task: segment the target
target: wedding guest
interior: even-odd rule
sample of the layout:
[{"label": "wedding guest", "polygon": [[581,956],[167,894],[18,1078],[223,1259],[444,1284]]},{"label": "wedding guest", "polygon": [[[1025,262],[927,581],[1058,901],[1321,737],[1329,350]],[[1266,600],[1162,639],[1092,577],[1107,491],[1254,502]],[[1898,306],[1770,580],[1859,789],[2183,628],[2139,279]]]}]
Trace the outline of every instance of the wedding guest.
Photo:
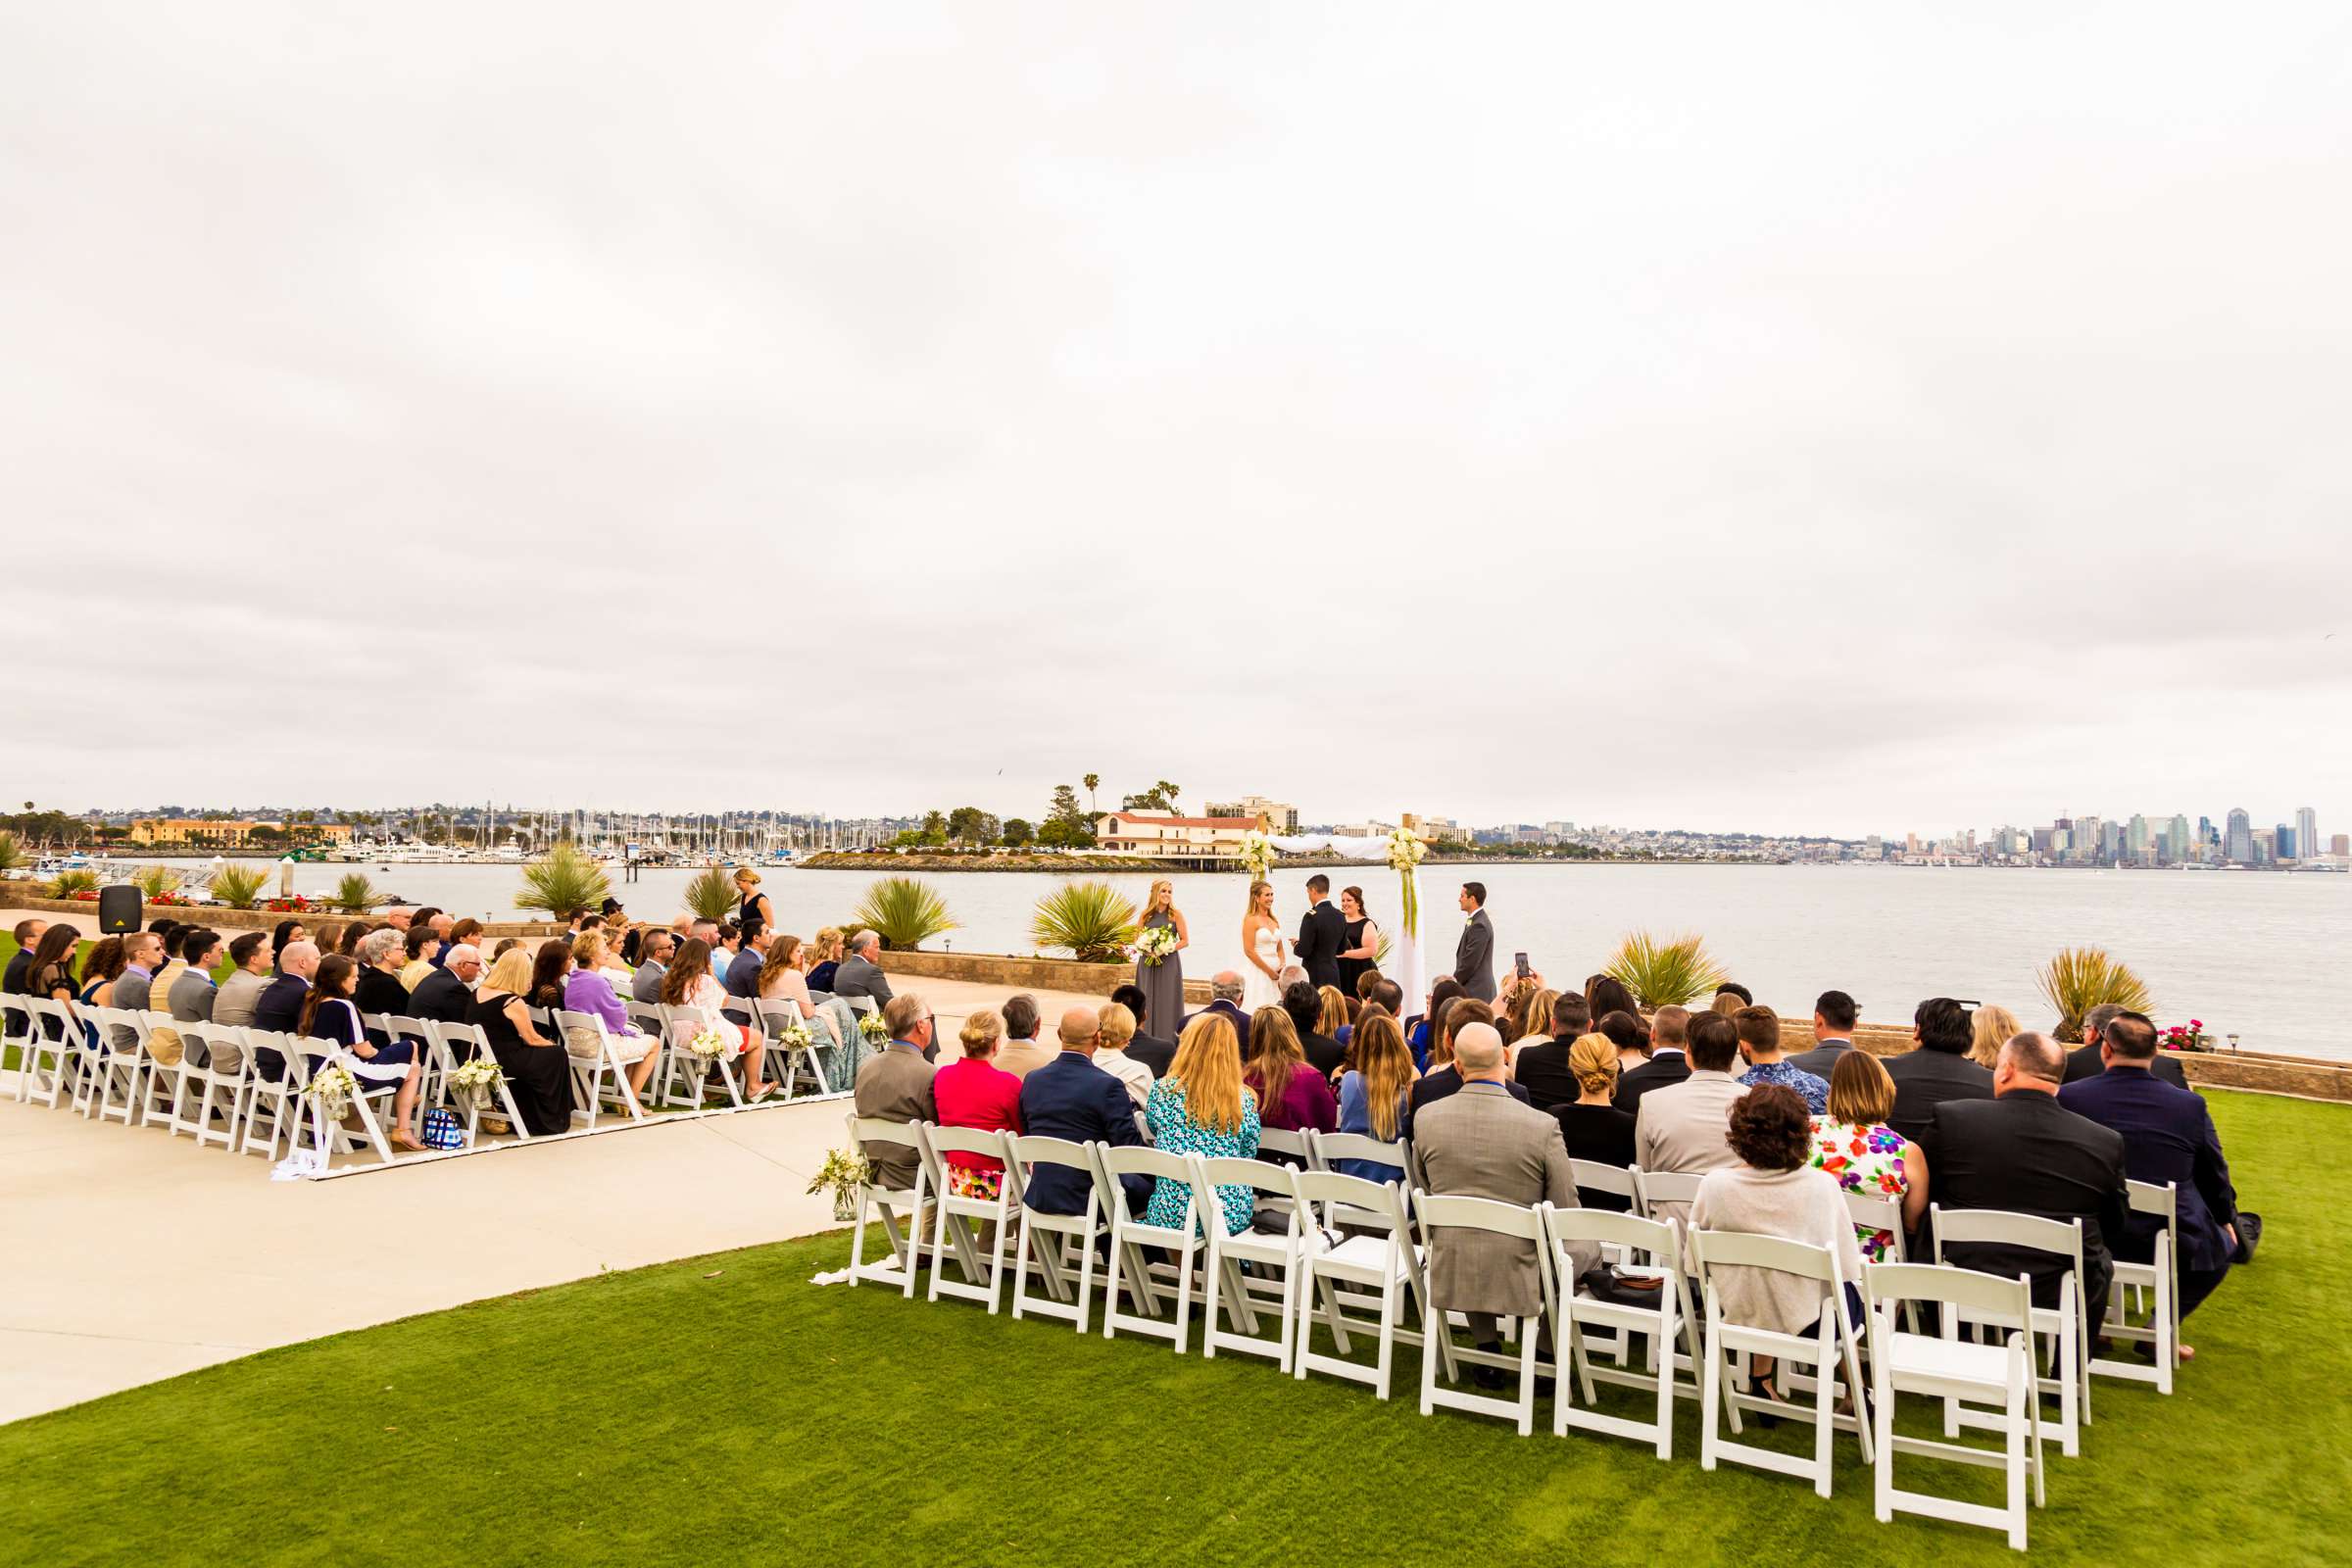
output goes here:
[{"label": "wedding guest", "polygon": [[[938,1067],[931,1081],[938,1125],[985,1131],[1020,1133],[1023,1129],[1020,1113],[1021,1079],[1000,1069],[991,1060],[1002,1037],[1004,1023],[996,1012],[982,1007],[967,1016],[958,1034],[963,1056]],[[951,1194],[989,1200],[999,1197],[1004,1162],[990,1156],[952,1152],[943,1156]]]},{"label": "wedding guest", "polygon": [[[1137,1019],[1137,1032],[1125,1048],[1129,1060],[1142,1062],[1155,1079],[1164,1075],[1172,1064],[1175,1049],[1175,1039],[1151,1033],[1153,1021],[1145,992],[1138,986],[1123,985],[1113,989],[1110,1001],[1127,1008]],[[1181,1020],[1181,1010],[1168,1016]]]},{"label": "wedding guest", "polygon": [[739,950],[730,960],[723,976],[723,986],[730,997],[747,1000],[757,996],[760,973],[764,965],[769,938],[765,929],[744,933]]},{"label": "wedding guest", "polygon": [[320,951],[322,957],[343,953],[343,938],[347,929],[362,926],[362,922],[345,922],[330,920],[321,923],[312,939]]},{"label": "wedding guest", "polygon": [[223,980],[213,1006],[212,1021],[224,1028],[244,1028],[252,1024],[258,1002],[272,982],[274,956],[266,933],[255,931],[241,933],[229,943],[228,954],[234,970]]},{"label": "wedding guest", "polygon": [[840,929],[828,926],[819,929],[811,940],[813,957],[807,976],[808,987],[812,993],[832,995],[835,975],[842,956],[843,934]]},{"label": "wedding guest", "polygon": [[1651,1037],[1645,1034],[1638,1016],[1622,1010],[1613,1010],[1599,1016],[1592,1030],[1609,1039],[1618,1052],[1621,1074],[1629,1072],[1648,1059],[1655,1048]]},{"label": "wedding guest", "polygon": [[710,1030],[733,1038],[732,1052],[743,1064],[746,1075],[745,1095],[752,1102],[766,1099],[772,1088],[762,1080],[765,1053],[754,1030],[725,1016],[726,992],[711,972],[712,949],[699,940],[689,940],[677,954],[663,979],[662,1004],[672,1009],[672,1047],[682,1047],[685,1040]]},{"label": "wedding guest", "polygon": [[[1344,1046],[1346,1042],[1343,1037],[1354,1019],[1356,1007],[1339,987],[1327,986],[1318,988],[1320,1007],[1312,1032],[1325,1036]],[[1307,1031],[1301,1030],[1302,1040]]]},{"label": "wedding guest", "polygon": [[521,949],[525,946],[520,939],[515,937],[506,937],[498,941],[492,951],[491,961],[504,957],[508,953]]},{"label": "wedding guest", "polygon": [[[1341,1065],[1345,1048],[1321,1027],[1326,1005],[1319,989],[1301,980],[1286,989],[1280,1006],[1287,1019],[1310,1068],[1328,1084],[1332,1075]],[[1252,1047],[1255,1042],[1253,1019]],[[1268,1125],[1281,1125],[1269,1120]]]},{"label": "wedding guest", "polygon": [[[1455,1039],[1464,1028],[1481,1027],[1492,1030],[1492,1008],[1484,1002],[1463,996],[1450,1004],[1432,1046],[1429,1070],[1411,1087],[1405,1136],[1410,1138],[1421,1111],[1430,1104],[1458,1095],[1466,1079],[1454,1062]],[[1506,1068],[1501,1086],[1510,1097],[1526,1104],[1530,1099],[1525,1088],[1508,1080]],[[1499,1032],[1493,1036],[1499,1044]]]},{"label": "wedding guest", "polygon": [[1740,1037],[1741,1054],[1749,1064],[1740,1081],[1750,1087],[1773,1083],[1791,1089],[1806,1102],[1808,1114],[1821,1115],[1827,1108],[1828,1085],[1823,1079],[1795,1068],[1782,1058],[1782,1027],[1777,1013],[1768,1006],[1743,1006],[1732,1019]]},{"label": "wedding guest", "polygon": [[[194,926],[172,922],[160,935],[162,960],[149,981],[149,1010],[168,1011],[171,987],[185,973],[187,966],[183,955],[183,946],[187,936],[195,930]],[[176,1054],[169,1059],[177,1060]]]},{"label": "wedding guest", "polygon": [[1720,998],[1728,996],[1737,998],[1738,1004],[1743,1007],[1753,1004],[1752,993],[1743,985],[1730,981],[1723,981],[1717,988],[1716,996]]},{"label": "wedding guest", "polygon": [[1582,1092],[1570,1058],[1574,1043],[1589,1031],[1590,1014],[1582,995],[1573,991],[1552,993],[1544,1035],[1521,1045],[1510,1054],[1510,1076],[1527,1091],[1531,1104],[1541,1110],[1552,1110],[1575,1102]]},{"label": "wedding guest", "polygon": [[157,932],[126,934],[122,940],[122,965],[116,978],[112,1000],[104,1004],[133,1011],[149,1010],[152,980],[163,963],[163,940]]},{"label": "wedding guest", "polygon": [[736,919],[746,945],[750,945],[762,934],[775,929],[776,919],[772,902],[760,889],[761,878],[756,870],[748,866],[740,866],[733,872],[733,880],[741,902]]},{"label": "wedding guest", "polygon": [[[1604,1019],[1613,1013],[1622,1012],[1632,1019],[1640,1033],[1641,1010],[1629,988],[1613,977],[1601,973],[1588,979],[1585,995],[1589,1012],[1595,1019]],[[1628,1069],[1621,1056],[1621,1072]]]},{"label": "wedding guest", "polygon": [[[319,959],[314,985],[305,998],[297,1030],[303,1037],[330,1042],[345,1049],[345,1066],[362,1086],[398,1083],[390,1140],[396,1148],[419,1152],[426,1148],[416,1136],[415,1112],[421,1083],[415,1044],[407,1040],[378,1044],[369,1040],[354,998],[359,967],[353,958],[335,953]],[[311,1057],[314,1072],[326,1063],[321,1056]]]},{"label": "wedding guest", "polygon": [[[1147,1104],[1146,1122],[1158,1149],[1177,1155],[1199,1154],[1209,1157],[1252,1157],[1258,1154],[1261,1128],[1258,1099],[1243,1080],[1239,1047],[1230,1037],[1230,1026],[1222,1017],[1201,1015],[1188,1024],[1168,1074],[1154,1083]],[[1145,1216],[1147,1224],[1169,1228],[1182,1227],[1193,1193],[1189,1182],[1164,1179],[1153,1180]],[[1229,1235],[1248,1228],[1254,1213],[1254,1192],[1247,1186],[1219,1186],[1216,1190]],[[1204,1231],[1207,1216],[1201,1215],[1195,1224]]]},{"label": "wedding guest", "polygon": [[815,1002],[801,967],[808,950],[797,936],[779,932],[769,938],[766,959],[757,980],[760,1001],[788,1004],[810,1030],[814,1044],[832,1054],[828,1075],[835,1083],[852,1084],[866,1052],[857,1013],[845,1000],[828,996],[821,1005]]},{"label": "wedding guest", "polygon": [[82,962],[79,991],[74,1000],[80,1005],[112,1006],[113,982],[125,970],[127,959],[122,939],[119,936],[103,936],[93,947]]},{"label": "wedding guest", "polygon": [[[1570,1157],[1622,1168],[1634,1166],[1637,1158],[1637,1116],[1614,1105],[1619,1074],[1617,1050],[1606,1037],[1591,1032],[1576,1038],[1568,1047],[1569,1065],[1579,1092],[1575,1100],[1551,1108]],[[1579,1188],[1585,1206],[1627,1212],[1632,1204],[1626,1196],[1600,1190]]]},{"label": "wedding guest", "polygon": [[[27,918],[17,923],[11,932],[17,949],[7,962],[4,978],[0,978],[0,995],[15,997],[29,994],[34,950],[50,923],[38,918]],[[19,1008],[8,1008],[0,1025],[0,1037],[14,1038],[28,1029],[30,1013]]]},{"label": "wedding guest", "polygon": [[[1055,1058],[1021,1078],[1020,1115],[1027,1134],[1082,1143],[1094,1141],[1112,1147],[1137,1147],[1145,1143],[1124,1085],[1092,1063],[1101,1033],[1095,1010],[1079,1004],[1066,1010],[1057,1029],[1061,1049]],[[1026,1205],[1046,1214],[1083,1214],[1092,1185],[1079,1171],[1040,1163],[1035,1166],[1023,1198]],[[1122,1194],[1132,1214],[1151,1198],[1152,1179],[1140,1176],[1121,1177]]]},{"label": "wedding guest", "polygon": [[188,932],[182,939],[183,971],[172,983],[165,1001],[174,1020],[181,1022],[213,1021],[220,987],[210,972],[219,963],[223,948],[219,932],[199,927]]},{"label": "wedding guest", "polygon": [[2023,1031],[2018,1019],[2010,1010],[1997,1004],[1982,1004],[1974,1010],[1968,1059],[1989,1070],[1997,1063],[1999,1051],[2009,1038]]},{"label": "wedding guest", "polygon": [[308,941],[308,931],[300,920],[290,917],[277,923],[271,934],[271,946],[273,954],[280,959],[294,942]]},{"label": "wedding guest", "polygon": [[1369,917],[1361,887],[1348,886],[1341,890],[1341,912],[1344,922],[1344,942],[1338,959],[1340,989],[1348,996],[1358,996],[1360,983],[1365,975],[1376,971],[1383,938],[1379,926]]},{"label": "wedding guest", "polygon": [[565,981],[575,966],[570,942],[558,937],[543,943],[534,955],[529,988],[524,995],[533,1008],[560,1009],[564,1005],[564,997]]},{"label": "wedding guest", "polygon": [[[1684,1081],[1655,1087],[1641,1097],[1636,1113],[1637,1165],[1645,1172],[1701,1173],[1731,1166],[1737,1158],[1726,1136],[1732,1106],[1747,1092],[1731,1071],[1739,1060],[1740,1033],[1729,1017],[1711,1012],[1692,1021],[1689,1033],[1690,1072]],[[1651,1203],[1652,1217],[1688,1220],[1687,1203]]]},{"label": "wedding guest", "polygon": [[1129,1057],[1127,1049],[1135,1034],[1136,1020],[1131,1010],[1114,1002],[1104,1004],[1098,1012],[1099,1038],[1094,1059],[1096,1066],[1117,1078],[1124,1084],[1139,1112],[1147,1102],[1155,1076],[1146,1064]]},{"label": "wedding guest", "polygon": [[[925,1054],[933,1048],[935,1023],[920,995],[908,992],[884,1006],[883,1016],[891,1038],[885,1047],[863,1060],[855,1079],[854,1103],[858,1116],[901,1122],[936,1121],[939,1116],[935,1093],[937,1069]],[[860,1148],[870,1166],[874,1186],[896,1190],[911,1188],[922,1156],[916,1148],[897,1143],[863,1142]],[[705,947],[692,939],[680,949],[681,962],[686,950]],[[920,1216],[909,1215],[909,1223],[919,1223]],[[706,956],[697,960],[707,967]]]},{"label": "wedding guest", "polygon": [[1853,1049],[1852,1036],[1858,1017],[1858,1006],[1852,998],[1842,991],[1831,990],[1821,994],[1817,1000],[1813,1017],[1816,1048],[1788,1058],[1791,1064],[1826,1080],[1831,1080],[1838,1059]]},{"label": "wedding guest", "polygon": [[[1291,1014],[1279,1005],[1259,1009],[1252,1021],[1251,1054],[1243,1080],[1255,1093],[1263,1128],[1298,1132],[1338,1130],[1338,1105],[1328,1080],[1308,1065]],[[1300,987],[1311,999],[1312,987]]]},{"label": "wedding guest", "polygon": [[[661,1057],[656,1041],[636,1028],[612,984],[612,973],[603,967],[607,936],[601,931],[585,931],[573,941],[570,955],[573,964],[564,981],[560,1006],[569,1011],[593,1015],[601,1021],[621,1066],[627,1069],[630,1093],[640,1103]],[[591,1055],[597,1045],[592,1032],[583,1030],[565,1040],[575,1054]]]},{"label": "wedding guest", "polygon": [[[2072,1083],[2097,1075],[2106,1070],[2103,1035],[2106,1025],[2125,1010],[2120,1004],[2106,1004],[2089,1008],[2083,1017],[2080,1031],[2084,1044],[2068,1054],[2064,1082]],[[2160,1050],[2152,1059],[2150,1069],[2157,1078],[2179,1088],[2187,1089],[2185,1073],[2177,1055]]]},{"label": "wedding guest", "polygon": [[486,929],[482,921],[468,917],[457,920],[449,926],[447,934],[434,954],[431,960],[435,967],[446,966],[449,951],[458,946],[480,946]]},{"label": "wedding guest", "polygon": [[1042,1020],[1041,1010],[1034,998],[1026,994],[1019,994],[1007,999],[1001,1009],[1006,1041],[997,1054],[995,1065],[1019,1079],[1058,1058],[1059,1051],[1041,1044],[1038,1038]]},{"label": "wedding guest", "polygon": [[[481,1031],[520,1112],[525,1131],[536,1138],[569,1131],[574,1102],[567,1054],[561,1043],[543,1036],[532,1021],[526,996],[533,983],[533,959],[518,947],[501,957],[482,980],[479,992],[470,999],[466,1021]],[[419,919],[411,930],[427,929]]]},{"label": "wedding guest", "polygon": [[1464,998],[1465,994],[1459,984],[1448,975],[1436,981],[1430,990],[1421,1019],[1408,1035],[1408,1045],[1415,1056],[1417,1068],[1426,1073],[1432,1065],[1438,1025],[1453,1003]]},{"label": "wedding guest", "polygon": [[[742,930],[730,919],[716,922],[707,940],[710,950],[709,959],[712,978],[727,995],[734,995],[727,989],[728,980],[737,959],[743,952]],[[698,922],[698,935],[702,925]]]},{"label": "wedding guest", "polygon": [[1886,1059],[1885,1065],[1897,1090],[1889,1125],[1905,1138],[1926,1147],[1925,1134],[1940,1104],[1956,1100],[1992,1099],[1994,1074],[1967,1058],[1972,1040],[1970,1011],[1952,998],[1931,998],[1920,1003],[1915,1011],[1915,1050]]},{"label": "wedding guest", "polygon": [[438,939],[429,924],[420,920],[413,924],[403,939],[404,949],[404,961],[399,973],[399,978],[405,990],[412,992],[434,967],[432,956],[438,950]]},{"label": "wedding guest", "polygon": [[1226,1023],[1239,1049],[1249,1038],[1250,1016],[1240,1005],[1245,993],[1245,983],[1238,971],[1224,970],[1217,973],[1211,980],[1212,1000],[1208,1006],[1188,1021],[1183,1032],[1189,1032],[1190,1024],[1206,1017],[1218,1017]]},{"label": "wedding guest", "polygon": [[[472,987],[486,967],[478,948],[462,944],[453,947],[445,956],[444,965],[429,972],[409,995],[407,1015],[417,1019],[449,1023],[467,1023],[473,997]],[[512,951],[520,953],[519,944]]]},{"label": "wedding guest", "polygon": [[1637,1113],[1641,1099],[1656,1088],[1685,1081],[1690,1072],[1687,1054],[1689,1034],[1693,1021],[1690,1014],[1679,1005],[1660,1006],[1652,1021],[1649,1059],[1640,1061],[1638,1051],[1634,1054],[1635,1064],[1629,1065],[1628,1054],[1621,1048],[1619,1055],[1620,1077],[1616,1100],[1617,1107]]},{"label": "wedding guest", "polygon": [[1140,924],[1143,930],[1171,929],[1176,948],[1153,964],[1139,956],[1133,983],[1144,993],[1148,1007],[1137,1016],[1154,1015],[1166,1019],[1181,1019],[1184,1010],[1182,951],[1189,947],[1189,923],[1173,902],[1173,883],[1164,877],[1152,882]]},{"label": "wedding guest", "polygon": [[392,906],[385,910],[385,922],[392,929],[400,933],[405,941],[405,934],[411,927],[416,910],[404,906]]},{"label": "wedding guest", "polygon": [[[886,1004],[893,993],[879,962],[881,949],[880,936],[872,930],[860,930],[848,944],[849,956],[840,961],[826,988],[834,995],[849,999],[869,998],[879,1004]],[[811,990],[820,989],[812,983]]]},{"label": "wedding guest", "polygon": [[1551,1022],[1554,1005],[1561,995],[1558,991],[1538,984],[1525,988],[1514,1000],[1514,1009],[1519,1019],[1506,1043],[1507,1059],[1516,1062],[1518,1051],[1526,1047],[1545,1045],[1552,1040]]},{"label": "wedding guest", "polygon": [[[256,1002],[253,1027],[266,1031],[298,1034],[302,1006],[310,992],[321,956],[314,945],[307,941],[297,941],[277,954],[277,976]],[[256,1051],[256,1070],[273,1083],[284,1076],[284,1058],[278,1051],[264,1048]]]},{"label": "wedding guest", "polygon": [[402,985],[400,978],[403,955],[403,937],[388,927],[363,937],[352,956],[357,968],[355,1002],[363,1016],[408,1016],[414,994]]},{"label": "wedding guest", "polygon": [[[1404,1136],[1410,1089],[1415,1077],[1411,1056],[1397,1022],[1383,1011],[1372,1010],[1359,1025],[1351,1046],[1355,1064],[1341,1077],[1338,1104],[1340,1132],[1360,1134],[1393,1144]],[[1335,1161],[1334,1168],[1342,1173],[1377,1182],[1400,1182],[1405,1174],[1401,1167],[1375,1160],[1350,1158]]]},{"label": "wedding guest", "polygon": [[[1895,1087],[1882,1063],[1868,1052],[1847,1051],[1833,1069],[1825,1113],[1814,1117],[1812,1165],[1830,1175],[1843,1192],[1900,1200],[1904,1231],[1916,1231],[1929,1200],[1928,1169],[1919,1146],[1886,1125],[1894,1103]],[[1893,1230],[1856,1224],[1859,1245],[1869,1262],[1888,1261],[1894,1245]]]}]

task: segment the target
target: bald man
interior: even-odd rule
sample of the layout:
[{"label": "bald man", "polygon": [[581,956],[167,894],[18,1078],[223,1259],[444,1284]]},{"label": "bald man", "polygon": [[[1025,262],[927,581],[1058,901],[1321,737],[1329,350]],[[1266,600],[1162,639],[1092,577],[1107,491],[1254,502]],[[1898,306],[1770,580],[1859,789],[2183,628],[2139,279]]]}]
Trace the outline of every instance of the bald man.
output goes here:
[{"label": "bald man", "polygon": [[[1143,1141],[1126,1088],[1115,1076],[1094,1065],[1093,1056],[1100,1040],[1100,1015],[1093,1005],[1074,1005],[1065,1011],[1056,1029],[1060,1050],[1054,1060],[1029,1072],[1022,1080],[1019,1100],[1023,1132],[1083,1143],[1092,1140],[1115,1147],[1140,1146]],[[1028,1204],[1042,1213],[1083,1214],[1091,1183],[1083,1175],[1064,1166],[1038,1164],[1025,1191]],[[1153,1184],[1150,1178],[1130,1176],[1120,1178],[1131,1214],[1140,1215],[1148,1205]]]},{"label": "bald man", "polygon": [[[301,1011],[320,960],[318,946],[306,940],[289,943],[278,955],[279,974],[256,1002],[253,1027],[259,1030],[297,1034]],[[262,1048],[256,1054],[257,1068],[264,1077],[275,1082],[284,1076],[284,1059],[279,1052]]]}]

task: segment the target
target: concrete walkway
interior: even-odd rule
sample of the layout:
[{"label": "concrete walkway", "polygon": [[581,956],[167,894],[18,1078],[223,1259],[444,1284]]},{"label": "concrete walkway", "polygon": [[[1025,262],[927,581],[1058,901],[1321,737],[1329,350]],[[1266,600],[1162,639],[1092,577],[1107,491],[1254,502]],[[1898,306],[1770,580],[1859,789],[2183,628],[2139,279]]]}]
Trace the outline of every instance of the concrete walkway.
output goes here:
[{"label": "concrete walkway", "polygon": [[[0,1421],[14,1420],[251,1352],[500,1295],[833,1228],[830,1200],[804,1192],[827,1151],[845,1142],[846,1100],[767,1106],[313,1182],[271,1183],[265,1161],[165,1135],[15,1102],[15,1074],[0,1074],[0,1252],[8,1288],[0,1291]],[[956,1055],[955,1029],[973,1008],[1001,1004],[1003,990],[950,981],[914,985],[939,1014],[944,1057]],[[1051,1026],[1065,1005],[1102,1000],[1034,992]]]}]

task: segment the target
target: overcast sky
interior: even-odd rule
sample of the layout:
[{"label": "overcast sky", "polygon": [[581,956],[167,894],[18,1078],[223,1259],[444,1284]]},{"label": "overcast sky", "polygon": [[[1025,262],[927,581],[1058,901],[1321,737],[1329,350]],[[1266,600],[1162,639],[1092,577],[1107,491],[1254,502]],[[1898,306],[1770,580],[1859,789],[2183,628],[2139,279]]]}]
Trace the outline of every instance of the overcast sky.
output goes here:
[{"label": "overcast sky", "polygon": [[2341,5],[1804,8],[1123,6],[0,4],[0,508],[8,549],[0,795],[57,806],[458,800],[858,813],[968,804],[1034,817],[1052,784],[1100,771],[1105,798],[1167,776],[1191,804],[1251,789],[1298,803],[1310,821],[1397,813],[1860,834],[2172,810],[2352,828],[2352,25]]}]

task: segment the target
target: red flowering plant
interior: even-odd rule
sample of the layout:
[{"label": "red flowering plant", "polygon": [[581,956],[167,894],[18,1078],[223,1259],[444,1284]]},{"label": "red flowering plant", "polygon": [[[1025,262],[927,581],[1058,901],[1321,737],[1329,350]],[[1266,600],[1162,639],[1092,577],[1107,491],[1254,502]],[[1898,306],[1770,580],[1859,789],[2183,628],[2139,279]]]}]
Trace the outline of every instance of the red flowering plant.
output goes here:
[{"label": "red flowering plant", "polygon": [[2213,1037],[2203,1032],[2202,1020],[2191,1019],[2186,1026],[2172,1026],[2164,1030],[2157,1041],[2161,1050],[2180,1052],[2209,1052],[2213,1050]]},{"label": "red flowering plant", "polygon": [[318,911],[321,906],[305,896],[297,895],[291,897],[270,899],[260,906],[265,911],[294,913]]}]

